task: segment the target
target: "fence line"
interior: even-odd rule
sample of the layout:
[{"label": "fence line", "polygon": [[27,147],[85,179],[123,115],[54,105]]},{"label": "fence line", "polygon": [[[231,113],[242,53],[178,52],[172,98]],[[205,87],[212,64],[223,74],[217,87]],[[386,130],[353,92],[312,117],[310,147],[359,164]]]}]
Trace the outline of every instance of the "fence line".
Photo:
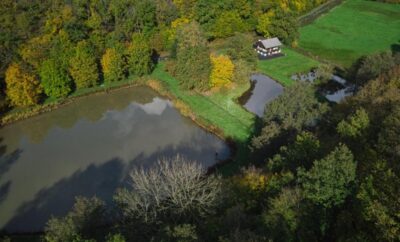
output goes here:
[{"label": "fence line", "polygon": [[321,5],[310,12],[304,15],[299,17],[298,19],[300,26],[304,26],[309,24],[311,23],[323,14],[328,12],[335,7],[339,5],[344,1],[342,0],[329,0],[329,1]]}]

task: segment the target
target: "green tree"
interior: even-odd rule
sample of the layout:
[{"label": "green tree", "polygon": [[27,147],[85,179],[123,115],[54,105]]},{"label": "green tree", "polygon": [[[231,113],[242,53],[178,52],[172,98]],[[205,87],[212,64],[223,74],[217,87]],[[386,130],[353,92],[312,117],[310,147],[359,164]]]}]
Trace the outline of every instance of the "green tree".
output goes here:
[{"label": "green tree", "polygon": [[398,195],[398,191],[400,191],[400,176],[393,169],[389,168],[386,162],[381,161],[376,163],[372,169],[371,174],[366,177],[362,182],[357,197],[361,202],[363,218],[372,225],[372,230],[370,234],[374,236],[374,241],[397,241],[400,237],[400,198]]},{"label": "green tree", "polygon": [[237,32],[243,32],[247,30],[248,28],[247,24],[244,22],[237,11],[226,11],[222,13],[221,13],[216,20],[214,25],[213,26],[213,36],[219,38],[223,38],[227,37],[232,36]]},{"label": "green tree", "polygon": [[99,77],[99,72],[95,57],[94,52],[86,41],[82,41],[77,44],[75,51],[75,55],[71,58],[70,63],[69,71],[75,83],[77,89],[85,88],[94,86],[98,83]]},{"label": "green tree", "polygon": [[385,154],[387,158],[394,161],[398,161],[400,158],[400,105],[398,104],[394,107],[393,107],[389,115],[383,120],[382,125],[381,131],[379,132],[378,139],[378,146],[380,151]]},{"label": "green tree", "polygon": [[187,89],[205,90],[209,88],[209,79],[211,71],[211,62],[209,56],[209,52],[206,41],[202,33],[198,24],[193,22],[182,27],[182,29],[178,32],[177,41],[177,53],[176,76],[182,86]]},{"label": "green tree", "polygon": [[344,145],[339,145],[338,147],[323,159],[314,161],[313,166],[308,172],[303,169],[298,169],[298,181],[302,186],[304,193],[304,197],[316,204],[328,208],[342,204],[348,195],[352,192],[351,188],[356,178],[356,163],[350,150]]},{"label": "green tree", "polygon": [[290,11],[286,12],[281,10],[276,10],[278,11],[275,11],[268,29],[270,36],[277,37],[281,40],[286,44],[291,45],[297,40],[299,35],[299,31],[298,30],[299,26],[296,15],[292,12]]},{"label": "green tree", "polygon": [[36,104],[39,102],[42,91],[43,91],[40,83],[34,75],[23,69],[22,65],[15,63],[13,63],[7,68],[5,82],[6,80],[6,93],[12,105],[17,106],[27,106]]},{"label": "green tree", "polygon": [[367,56],[359,58],[361,59],[353,67],[353,72],[355,68],[355,79],[358,85],[364,85],[368,81],[376,78],[380,75],[388,71],[395,66],[395,60],[391,53],[387,52],[382,52],[380,53],[374,54]]},{"label": "green tree", "polygon": [[350,137],[355,138],[361,136],[363,133],[369,126],[370,121],[369,120],[368,113],[363,108],[359,108],[361,109],[356,110],[356,112],[348,117],[347,120],[343,120],[338,124],[337,129],[338,132],[341,136],[346,137]]},{"label": "green tree", "polygon": [[269,208],[263,215],[263,221],[269,234],[273,241],[296,241],[296,232],[301,223],[301,213],[299,204],[302,198],[300,189],[284,189],[278,196],[270,200]]},{"label": "green tree", "polygon": [[148,43],[148,39],[146,39],[144,35],[139,33],[135,33],[132,37],[132,41],[128,48],[128,55],[127,59],[129,72],[132,75],[137,75],[141,76],[150,73],[153,67],[152,56],[152,51]]},{"label": "green tree", "polygon": [[247,63],[248,64],[250,68],[255,69],[257,64],[258,59],[256,53],[252,47],[254,43],[253,38],[249,35],[241,33],[237,33],[232,37],[230,37],[227,41],[227,53],[231,58],[234,61],[239,62],[243,61]]},{"label": "green tree", "polygon": [[303,128],[315,125],[322,114],[326,112],[328,108],[326,104],[320,103],[316,97],[314,88],[310,85],[306,83],[297,83],[285,89],[285,92],[273,101],[266,105],[263,121],[264,121],[264,126],[259,136],[253,138],[252,143],[255,148],[260,148],[267,144],[269,144],[273,138],[279,137],[282,132],[292,132],[296,133],[302,130]]},{"label": "green tree", "polygon": [[39,73],[41,79],[41,83],[44,89],[45,94],[50,97],[56,98],[60,98],[65,97],[70,93],[72,89],[71,87],[72,81],[68,74],[64,69],[62,65],[53,59],[48,59],[42,63]]},{"label": "green tree", "polygon": [[73,209],[65,217],[59,218],[51,218],[46,224],[44,237],[45,241],[52,242],[82,241],[85,240],[94,239],[96,233],[96,228],[104,224],[105,220],[105,206],[103,201],[95,197],[90,199],[81,197],[77,197]]},{"label": "green tree", "polygon": [[279,154],[276,154],[273,158],[268,161],[268,168],[272,171],[278,171],[282,169],[290,169],[293,173],[298,167],[303,167],[307,169],[311,167],[313,161],[319,157],[320,153],[320,142],[312,133],[308,132],[301,132],[296,138],[293,144],[286,146],[281,146]]}]

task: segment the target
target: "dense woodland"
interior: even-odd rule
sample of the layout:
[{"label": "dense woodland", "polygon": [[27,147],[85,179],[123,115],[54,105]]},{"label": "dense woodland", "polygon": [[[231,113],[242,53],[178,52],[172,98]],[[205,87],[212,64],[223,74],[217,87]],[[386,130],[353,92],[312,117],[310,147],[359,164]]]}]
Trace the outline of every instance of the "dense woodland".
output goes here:
[{"label": "dense woodland", "polygon": [[[191,1],[153,0],[138,1],[134,0],[112,1],[107,0],[37,1],[25,1],[5,0],[0,2],[0,75],[3,110],[14,107],[24,107],[42,103],[47,98],[57,99],[66,97],[76,90],[125,79],[129,76],[142,76],[151,72],[159,54],[170,53],[177,63],[173,65],[177,77],[183,82],[183,86],[204,90],[224,80],[214,80],[209,85],[209,80],[212,64],[208,48],[208,41],[218,38],[232,37],[236,32],[247,32],[254,31],[265,36],[279,36],[286,44],[295,44],[297,33],[296,17],[319,4],[322,0],[310,1],[300,0],[296,1],[244,0],[240,1],[226,0],[222,1],[198,0]],[[215,57],[211,58],[222,58],[230,63],[229,56]]]},{"label": "dense woodland", "polygon": [[[297,83],[288,87],[282,95],[267,105],[259,129],[248,142],[249,152],[246,165],[234,175],[221,177],[218,172],[206,175],[205,170],[195,163],[178,156],[171,160],[163,160],[149,170],[136,170],[131,173],[129,186],[116,192],[112,204],[106,204],[97,198],[77,198],[73,209],[64,218],[53,218],[48,222],[43,240],[48,241],[178,241],[182,242],[197,241],[400,241],[400,235],[400,84],[400,54],[383,52],[360,58],[343,75],[357,86],[356,94],[342,103],[333,106],[321,98],[317,91],[331,76],[332,68],[323,64],[319,69],[320,80],[317,84]],[[285,44],[295,46],[297,37],[297,18],[323,2],[302,0],[291,1],[259,0],[83,0],[55,1],[1,0],[0,5],[0,72],[3,110],[40,104],[49,98],[65,98],[76,90],[150,74],[161,56],[169,56],[165,66],[168,72],[179,80],[182,87],[200,92],[235,81],[247,81],[249,75],[255,68],[257,59],[251,45],[253,40],[251,32],[261,36],[278,36]],[[210,52],[210,42],[225,38],[228,44],[221,53]]]}]

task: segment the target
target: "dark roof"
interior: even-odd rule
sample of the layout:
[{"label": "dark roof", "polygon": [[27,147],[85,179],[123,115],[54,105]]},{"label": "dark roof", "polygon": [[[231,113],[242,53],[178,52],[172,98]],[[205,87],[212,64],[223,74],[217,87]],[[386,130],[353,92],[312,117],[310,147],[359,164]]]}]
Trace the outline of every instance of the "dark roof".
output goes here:
[{"label": "dark roof", "polygon": [[283,44],[279,41],[279,39],[275,37],[276,38],[274,38],[259,40],[266,49],[280,46]]}]

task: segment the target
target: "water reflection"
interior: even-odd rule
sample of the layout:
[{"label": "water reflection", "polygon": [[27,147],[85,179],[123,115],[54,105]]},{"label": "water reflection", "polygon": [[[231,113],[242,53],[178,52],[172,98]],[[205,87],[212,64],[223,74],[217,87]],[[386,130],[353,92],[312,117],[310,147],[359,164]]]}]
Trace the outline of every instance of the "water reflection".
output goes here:
[{"label": "water reflection", "polygon": [[[120,186],[129,170],[136,166],[149,166],[160,156],[168,157],[180,153],[191,159],[201,161],[204,166],[210,166],[215,163],[215,153],[218,152],[220,158],[226,158],[229,154],[229,149],[221,140],[199,128],[190,121],[182,117],[172,106],[170,102],[156,96],[154,92],[146,88],[122,90],[114,93],[92,96],[53,112],[3,128],[0,132],[4,145],[8,147],[0,160],[0,167],[6,167],[0,177],[0,227],[10,232],[33,231],[41,230],[50,215],[63,215],[72,206],[74,197],[78,195],[98,196],[105,200],[109,200],[116,187]],[[9,156],[17,151],[11,163]]]},{"label": "water reflection", "polygon": [[240,98],[240,102],[246,109],[260,117],[262,117],[264,113],[265,105],[280,95],[283,91],[283,87],[275,81],[267,76],[259,74],[251,76],[252,85],[251,89]]}]

